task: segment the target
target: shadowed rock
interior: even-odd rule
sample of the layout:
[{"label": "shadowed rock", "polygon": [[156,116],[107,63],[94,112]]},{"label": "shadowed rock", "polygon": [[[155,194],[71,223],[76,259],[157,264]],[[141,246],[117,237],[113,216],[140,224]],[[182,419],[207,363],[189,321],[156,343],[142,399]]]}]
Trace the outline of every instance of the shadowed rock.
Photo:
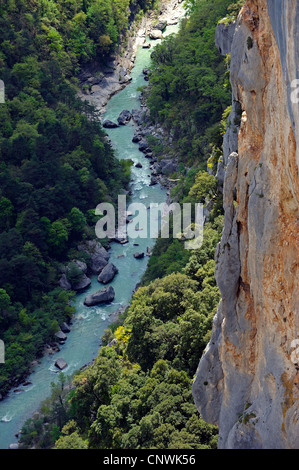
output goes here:
[{"label": "shadowed rock", "polygon": [[55,367],[56,367],[61,370],[65,369],[67,367],[67,363],[66,362],[63,358],[58,358],[60,359],[57,359],[55,363]]},{"label": "shadowed rock", "polygon": [[105,120],[102,125],[105,128],[111,129],[112,128],[117,128],[118,126],[118,124],[110,120]]}]

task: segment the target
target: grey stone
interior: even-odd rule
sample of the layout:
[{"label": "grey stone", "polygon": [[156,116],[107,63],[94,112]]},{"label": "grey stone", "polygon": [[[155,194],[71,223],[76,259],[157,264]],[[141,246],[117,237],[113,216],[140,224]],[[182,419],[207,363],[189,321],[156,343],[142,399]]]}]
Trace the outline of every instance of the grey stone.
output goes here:
[{"label": "grey stone", "polygon": [[17,443],[13,443],[9,445],[9,449],[14,450],[15,450],[19,449],[19,445]]},{"label": "grey stone", "polygon": [[102,254],[104,258],[109,259],[110,256],[106,249],[101,245],[101,243],[96,240],[89,240],[77,246],[78,250],[79,251],[83,251],[90,255],[95,254]]},{"label": "grey stone", "polygon": [[58,339],[62,341],[64,341],[68,338],[67,337],[64,332],[60,330],[61,331],[56,332],[54,336]]},{"label": "grey stone", "polygon": [[99,274],[108,263],[108,260],[100,254],[93,254],[91,257],[91,263],[90,267],[92,272],[95,274]]},{"label": "grey stone", "polygon": [[153,186],[157,184],[158,184],[158,180],[154,177],[152,175],[150,182],[151,183],[148,185]]},{"label": "grey stone", "polygon": [[139,142],[139,150],[144,153],[148,153],[152,151],[151,150],[146,140],[143,140]]},{"label": "grey stone", "polygon": [[66,325],[68,324],[64,322],[64,324],[63,322],[61,326],[60,324],[60,328],[63,333],[69,333],[71,331],[68,325]]},{"label": "grey stone", "polygon": [[123,110],[120,114],[117,120],[118,120],[119,125],[125,125],[131,120],[132,116],[131,112],[127,110]]},{"label": "grey stone", "polygon": [[120,244],[124,244],[128,243],[129,239],[128,241],[128,238],[115,237],[110,240]]},{"label": "grey stone", "polygon": [[163,32],[167,26],[167,21],[161,21],[163,20],[159,21],[159,23],[154,26],[154,30],[159,30]]},{"label": "grey stone", "polygon": [[220,54],[225,55],[229,54],[231,52],[232,44],[236,26],[236,22],[228,24],[221,23],[216,26],[215,41],[215,43],[217,48],[220,53]]},{"label": "grey stone", "polygon": [[65,369],[67,366],[67,365],[66,361],[62,358],[58,358],[55,363],[55,367],[56,367],[61,370]]},{"label": "grey stone", "polygon": [[142,136],[138,134],[135,134],[132,139],[133,144],[134,143],[138,143],[142,140]]},{"label": "grey stone", "polygon": [[110,120],[105,120],[102,125],[105,128],[111,129],[113,128],[117,128],[118,126],[118,124]]},{"label": "grey stone", "polygon": [[91,271],[95,274],[99,274],[103,268],[107,265],[110,256],[106,249],[97,241],[89,241],[85,245],[81,245],[77,248],[85,251],[89,254],[90,258],[90,267]]},{"label": "grey stone", "polygon": [[112,286],[108,286],[110,287],[106,287],[99,291],[93,294],[88,295],[83,303],[87,306],[92,306],[97,305],[103,303],[107,303],[112,302],[115,296],[115,292]]},{"label": "grey stone", "polygon": [[223,157],[222,155],[219,159],[217,167],[216,178],[217,178],[219,187],[221,191],[223,191],[223,187],[225,176],[225,167],[223,161]]},{"label": "grey stone", "polygon": [[68,281],[65,272],[61,277],[59,281],[59,285],[62,289],[67,290],[71,290],[71,285],[69,281]]},{"label": "grey stone", "polygon": [[106,284],[112,281],[115,276],[118,272],[118,270],[116,266],[112,263],[110,263],[106,265],[98,277],[98,281],[104,284]]},{"label": "grey stone", "polygon": [[74,263],[80,271],[86,274],[87,270],[87,264],[84,262],[80,260],[72,260],[72,263]]},{"label": "grey stone", "polygon": [[140,109],[132,109],[132,118],[137,125],[138,126],[140,126],[145,122],[146,118],[146,111],[142,110],[144,109],[138,108]]}]

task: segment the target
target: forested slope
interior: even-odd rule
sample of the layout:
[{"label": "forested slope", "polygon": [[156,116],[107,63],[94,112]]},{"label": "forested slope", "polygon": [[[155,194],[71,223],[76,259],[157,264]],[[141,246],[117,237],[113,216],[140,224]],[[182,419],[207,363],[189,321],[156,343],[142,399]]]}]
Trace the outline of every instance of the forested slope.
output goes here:
[{"label": "forested slope", "polygon": [[50,341],[61,322],[69,318],[73,312],[69,305],[70,294],[56,288],[59,263],[73,258],[77,240],[94,235],[94,210],[97,204],[106,200],[114,200],[118,192],[129,180],[129,171],[116,160],[101,128],[96,111],[76,98],[78,72],[86,63],[96,60],[98,64],[103,63],[125,34],[133,15],[153,5],[154,1],[106,0],[29,0],[0,0],[0,77],[5,83],[5,103],[0,106],[0,336],[6,345],[6,363],[1,367],[0,394],[5,393],[11,385],[16,385],[26,372],[29,364],[42,350],[45,341]]},{"label": "forested slope", "polygon": [[228,68],[230,57],[223,60],[215,46],[215,32],[218,20],[224,18],[229,22],[234,21],[243,0],[233,3],[229,0],[216,0],[212,2],[203,0],[187,0],[186,5],[191,18],[183,20],[179,34],[174,37],[167,38],[162,44],[157,47],[152,55],[153,60],[150,76],[150,92],[147,101],[153,121],[160,123],[172,138],[170,152],[190,167],[197,163],[206,169],[206,163],[209,153],[215,153],[215,158],[222,145],[221,121],[220,117],[224,111],[231,103],[231,93]]}]

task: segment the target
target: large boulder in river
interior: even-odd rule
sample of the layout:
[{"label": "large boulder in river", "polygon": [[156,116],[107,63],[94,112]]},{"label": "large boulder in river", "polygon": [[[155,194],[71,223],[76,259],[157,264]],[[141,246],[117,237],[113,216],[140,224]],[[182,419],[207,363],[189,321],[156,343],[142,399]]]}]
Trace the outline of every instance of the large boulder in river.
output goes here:
[{"label": "large boulder in river", "polygon": [[93,294],[88,295],[84,301],[84,304],[89,307],[103,303],[107,303],[112,302],[115,296],[115,292],[112,286],[108,286]]},{"label": "large boulder in river", "polygon": [[132,116],[131,112],[128,110],[123,110],[120,114],[117,120],[120,126],[121,125],[125,125],[131,120]]},{"label": "large boulder in river", "polygon": [[108,263],[108,260],[101,254],[95,254],[91,256],[91,262],[90,266],[91,270],[94,274],[99,274],[104,268]]},{"label": "large boulder in river", "polygon": [[152,29],[154,30],[150,31],[149,35],[150,39],[156,40],[159,39],[163,39],[163,35],[161,30],[156,29]]},{"label": "large boulder in river", "polygon": [[67,338],[67,337],[60,329],[59,331],[55,333],[55,337],[59,340],[61,341],[65,341]]},{"label": "large boulder in river", "polygon": [[163,32],[167,26],[167,21],[165,20],[161,20],[159,23],[154,26],[154,30],[159,30]]},{"label": "large boulder in river", "polygon": [[144,258],[144,252],[138,252],[134,254],[134,258],[136,259],[140,259]]},{"label": "large boulder in river", "polygon": [[55,367],[56,367],[61,370],[65,369],[67,366],[67,365],[66,361],[62,358],[58,358],[55,363]]},{"label": "large boulder in river", "polygon": [[118,272],[118,270],[116,266],[112,263],[110,263],[106,265],[98,277],[98,281],[104,284],[106,284],[112,281],[115,276]]},{"label": "large boulder in river", "polygon": [[110,120],[105,120],[102,124],[103,127],[106,128],[110,129],[115,128],[119,127],[118,126],[118,124]]}]

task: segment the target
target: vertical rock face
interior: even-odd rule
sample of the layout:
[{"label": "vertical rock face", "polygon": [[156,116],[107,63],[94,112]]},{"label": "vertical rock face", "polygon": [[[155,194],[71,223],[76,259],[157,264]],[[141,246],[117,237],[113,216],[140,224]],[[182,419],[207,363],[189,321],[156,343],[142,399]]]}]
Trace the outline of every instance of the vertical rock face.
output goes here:
[{"label": "vertical rock face", "polygon": [[214,321],[211,340],[200,362],[193,386],[194,400],[204,420],[219,425],[219,448],[247,448],[252,449],[299,448],[299,356],[296,352],[294,340],[299,339],[299,292],[298,285],[299,239],[298,216],[299,186],[298,176],[299,152],[299,105],[294,99],[293,80],[299,78],[299,3],[295,0],[247,0],[237,20],[231,51],[231,78],[234,100],[240,102],[243,111],[238,141],[238,152],[230,155],[226,164],[224,187],[225,228],[216,255],[216,278],[223,298]]}]

